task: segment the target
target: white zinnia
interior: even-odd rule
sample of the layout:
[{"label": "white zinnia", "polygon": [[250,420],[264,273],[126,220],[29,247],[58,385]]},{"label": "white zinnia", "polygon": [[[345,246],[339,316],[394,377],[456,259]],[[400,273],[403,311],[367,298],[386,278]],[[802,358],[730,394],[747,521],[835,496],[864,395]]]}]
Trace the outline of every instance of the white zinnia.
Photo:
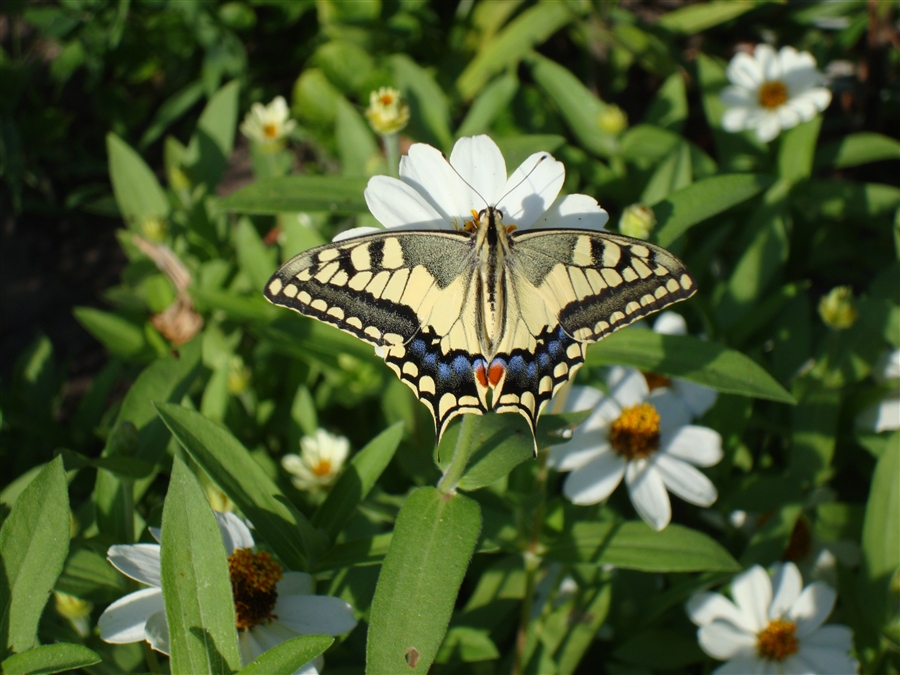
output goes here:
[{"label": "white zinnia", "polygon": [[301,454],[287,454],[282,459],[282,466],[291,476],[292,483],[298,490],[313,491],[333,484],[348,456],[350,447],[349,440],[345,437],[332,434],[321,428],[312,436],[305,436],[300,440]]},{"label": "white zinnia", "polygon": [[780,132],[814,118],[817,113],[826,109],[831,101],[831,91],[822,85],[822,77],[816,68],[816,62],[812,55],[787,46],[776,52],[770,45],[760,44],[755,47],[753,56],[739,51],[728,65],[726,73],[731,84],[721,92],[720,98],[728,108],[722,119],[722,126],[726,131],[735,132],[753,129],[760,141],[767,142],[777,137]]},{"label": "white zinnia", "polygon": [[[521,230],[531,228],[568,228],[602,230],[609,217],[594,198],[580,194],[558,196],[565,177],[564,165],[545,152],[533,153],[508,177],[505,161],[497,145],[486,135],[458,139],[448,160],[438,149],[426,144],[413,144],[401,159],[399,170],[400,179],[384,176],[372,176],[365,191],[366,202],[372,214],[384,227],[394,229],[463,229],[473,216],[488,206],[494,206],[502,212],[504,224]],[[374,228],[361,227],[341,233],[336,240],[378,231]]]},{"label": "white zinnia", "polygon": [[[338,636],[351,630],[357,625],[352,608],[347,602],[335,597],[314,595],[314,581],[309,574],[297,572],[285,572],[276,586],[277,599],[270,613],[278,619],[266,619],[248,628],[239,630],[238,635],[243,664],[247,665],[268,649],[299,635],[324,634]],[[161,583],[160,548],[159,544],[111,545],[107,556],[110,563],[125,575],[147,586],[114,602],[103,612],[98,621],[102,640],[118,644],[146,641],[157,651],[169,654],[169,634],[166,620]],[[231,557],[254,547],[255,543],[247,525],[234,514],[217,512],[216,516],[221,530],[226,552]],[[320,656],[295,671],[295,675],[316,675],[323,661]],[[151,529],[151,533],[159,541],[159,530]],[[270,564],[280,568],[273,560]]]},{"label": "white zinnia", "polygon": [[607,379],[610,395],[590,387],[572,387],[564,407],[566,411],[593,410],[586,421],[574,430],[571,440],[550,450],[549,465],[559,471],[570,471],[563,487],[564,495],[576,504],[595,504],[607,499],[624,478],[633,505],[641,518],[656,530],[663,530],[672,519],[668,490],[694,505],[709,506],[718,498],[715,486],[696,466],[709,467],[722,459],[721,436],[712,429],[688,424],[690,417],[687,406],[667,389],[650,390],[643,375],[635,369],[614,366]]},{"label": "white zinnia", "polygon": [[779,675],[849,674],[858,672],[858,663],[849,654],[852,644],[852,630],[842,625],[822,626],[834,607],[837,593],[824,582],[815,582],[803,588],[802,578],[796,566],[789,562],[777,567],[771,579],[764,569],[757,565],[737,576],[730,585],[734,603],[718,593],[703,592],[692,597],[685,606],[689,617],[698,627],[698,641],[703,650],[712,657],[727,662],[714,671],[714,675],[741,675],[751,673]]},{"label": "white zinnia", "polygon": [[248,139],[264,144],[272,144],[282,140],[294,129],[296,122],[290,118],[290,113],[284,97],[278,96],[265,106],[259,103],[254,103],[239,127],[241,131]]},{"label": "white zinnia", "polygon": [[[714,405],[717,399],[718,392],[711,388],[678,378],[663,378],[666,387],[672,390],[676,397],[687,405],[694,419],[701,417]],[[687,335],[687,323],[681,315],[672,311],[664,311],[658,316],[653,325],[653,331],[660,334],[673,335]]]}]

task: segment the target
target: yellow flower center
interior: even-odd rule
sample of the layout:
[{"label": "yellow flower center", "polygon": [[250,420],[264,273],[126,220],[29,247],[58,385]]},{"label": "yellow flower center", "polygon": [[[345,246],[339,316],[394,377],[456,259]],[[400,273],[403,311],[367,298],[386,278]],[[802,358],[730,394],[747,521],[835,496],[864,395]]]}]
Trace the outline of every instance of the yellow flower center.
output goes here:
[{"label": "yellow flower center", "polygon": [[805,517],[800,517],[796,522],[791,534],[789,542],[783,556],[783,560],[794,561],[794,562],[804,559],[809,553],[812,546],[812,538],[809,524]]},{"label": "yellow flower center", "polygon": [[643,374],[648,386],[651,391],[658,388],[663,388],[670,385],[670,379],[667,377],[659,374],[644,372],[642,371]]},{"label": "yellow flower center", "polygon": [[251,548],[237,549],[228,559],[229,568],[236,613],[236,628],[243,630],[279,618],[273,612],[277,598],[277,584],[283,577],[282,568],[265,552],[254,553]]},{"label": "yellow flower center", "polygon": [[275,139],[278,135],[278,125],[274,123],[269,123],[264,125],[263,126],[263,132],[266,137],[270,139]]},{"label": "yellow flower center", "polygon": [[329,476],[332,472],[332,464],[330,460],[322,459],[311,467],[312,473],[319,478]]},{"label": "yellow flower center", "polygon": [[773,621],[757,635],[757,651],[761,657],[769,660],[782,661],[799,650],[799,642],[796,636],[796,626],[794,622],[779,619]]},{"label": "yellow flower center", "polygon": [[609,441],[615,451],[627,460],[646,458],[658,449],[660,432],[660,415],[653,406],[647,403],[642,403],[637,405],[624,408],[619,417],[610,425]]},{"label": "yellow flower center", "polygon": [[788,99],[788,92],[786,84],[781,81],[770,81],[763,84],[760,88],[758,94],[758,100],[761,107],[769,109],[775,109],[784,104]]},{"label": "yellow flower center", "polygon": [[389,92],[385,92],[380,95],[379,99],[382,105],[387,106],[392,106],[395,102],[395,98],[393,94]]}]

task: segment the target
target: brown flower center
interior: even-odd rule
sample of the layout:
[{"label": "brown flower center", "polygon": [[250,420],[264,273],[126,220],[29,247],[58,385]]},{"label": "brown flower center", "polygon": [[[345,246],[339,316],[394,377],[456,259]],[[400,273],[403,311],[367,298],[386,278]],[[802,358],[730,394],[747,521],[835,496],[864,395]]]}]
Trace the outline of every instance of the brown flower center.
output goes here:
[{"label": "brown flower center", "polygon": [[270,139],[276,138],[278,134],[278,125],[272,123],[268,123],[263,126],[263,132],[266,137]]},{"label": "brown flower center", "polygon": [[795,562],[803,559],[809,554],[812,547],[812,538],[809,524],[805,517],[801,516],[796,522],[791,534],[789,542],[783,556],[783,560],[793,561]]},{"label": "brown flower center", "polygon": [[390,106],[394,104],[395,100],[394,96],[390,93],[383,93],[379,99],[383,106]]},{"label": "brown flower center", "polygon": [[799,642],[796,636],[796,626],[794,622],[779,619],[773,621],[757,635],[757,651],[761,657],[769,660],[782,661],[799,650]]},{"label": "brown flower center", "polygon": [[666,387],[670,385],[670,378],[656,373],[645,372],[641,371],[647,383],[650,390],[653,391],[654,389]]},{"label": "brown flower center", "polygon": [[770,81],[764,83],[760,88],[758,94],[758,99],[760,106],[771,110],[777,108],[785,103],[788,99],[788,90],[786,84],[781,81]]},{"label": "brown flower center", "polygon": [[659,447],[660,425],[660,415],[653,406],[647,403],[642,403],[637,405],[624,408],[619,417],[610,425],[609,441],[616,452],[628,460],[644,458],[656,451]]},{"label": "brown flower center", "polygon": [[248,629],[258,624],[279,618],[273,612],[277,598],[277,584],[283,577],[282,568],[265,552],[254,553],[251,548],[237,549],[228,559],[228,562],[236,613],[236,628],[241,629]]}]

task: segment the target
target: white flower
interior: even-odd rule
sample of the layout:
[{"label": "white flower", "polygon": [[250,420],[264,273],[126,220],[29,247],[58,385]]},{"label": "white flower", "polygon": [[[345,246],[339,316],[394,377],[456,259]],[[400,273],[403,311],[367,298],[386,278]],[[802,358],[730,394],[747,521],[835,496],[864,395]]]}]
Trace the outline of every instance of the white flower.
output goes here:
[{"label": "white flower", "polygon": [[[353,629],[356,623],[351,606],[340,598],[314,595],[314,582],[310,575],[298,572],[286,572],[264,552],[253,553],[254,541],[247,525],[234,514],[216,512],[228,556],[233,589],[237,589],[235,601],[239,644],[244,666],[269,649],[298,635],[321,634],[340,635]],[[157,651],[169,654],[169,634],[165,616],[161,583],[160,546],[156,544],[111,545],[107,556],[110,563],[125,575],[147,586],[112,603],[99,618],[98,623],[103,641],[119,644],[146,641]],[[321,666],[321,658],[317,659],[296,670],[295,675],[314,675]],[[249,583],[257,585],[252,603],[242,602],[241,589]],[[268,587],[269,604],[259,589]],[[159,531],[151,527],[151,532],[159,542]]]},{"label": "white flower", "polygon": [[375,131],[381,134],[389,134],[396,133],[405,127],[409,119],[410,113],[409,107],[401,101],[400,92],[392,87],[383,87],[370,93],[370,104],[365,113]]},{"label": "white flower", "polygon": [[296,122],[290,118],[290,113],[285,100],[283,96],[278,96],[265,106],[259,103],[255,103],[251,106],[251,110],[245,117],[240,126],[241,131],[248,139],[264,144],[273,144],[282,140],[294,129]]},{"label": "white flower", "polygon": [[815,582],[803,588],[801,575],[793,563],[778,565],[771,580],[763,567],[755,566],[737,576],[730,585],[734,603],[718,593],[700,593],[689,600],[685,609],[691,619],[698,627],[698,641],[703,650],[712,657],[727,662],[714,671],[715,675],[738,675],[753,673],[778,675],[843,674],[858,673],[858,663],[849,654],[852,644],[852,632],[848,627],[840,625],[822,625],[832,611],[836,598],[836,592],[824,582]]},{"label": "white flower", "polygon": [[[426,144],[413,144],[399,164],[400,180],[386,176],[373,176],[369,182],[364,194],[370,211],[384,227],[394,229],[464,229],[477,213],[490,205],[502,211],[504,224],[521,230],[531,228],[568,228],[602,230],[609,217],[594,198],[579,193],[558,197],[566,173],[563,164],[545,152],[533,153],[508,177],[505,161],[498,147],[488,136],[462,137],[455,144],[449,160],[437,149]],[[377,231],[373,228],[358,228],[338,234],[337,240]]]},{"label": "white flower", "polygon": [[857,426],[876,432],[889,431],[900,429],[900,348],[882,355],[873,368],[872,376],[879,384],[890,387],[881,400],[869,406],[861,412],[857,418]]},{"label": "white flower", "polygon": [[334,482],[348,456],[350,447],[348,438],[334,435],[323,429],[317,429],[314,436],[305,436],[300,440],[301,454],[287,454],[281,459],[283,468],[292,475],[291,481],[298,490],[315,491]]},{"label": "white flower", "polygon": [[817,113],[826,109],[831,100],[831,92],[821,85],[822,77],[816,68],[815,59],[807,52],[799,52],[791,47],[784,47],[777,53],[770,45],[760,44],[755,48],[753,57],[745,53],[737,53],[728,65],[726,73],[731,84],[721,92],[720,98],[728,108],[722,119],[722,127],[731,133],[754,128],[759,141],[767,142],[777,137],[780,132],[814,118]]},{"label": "white flower", "polygon": [[[688,407],[694,419],[699,418],[713,406],[717,399],[717,391],[713,389],[686,380],[645,374],[652,390],[662,385],[672,390],[676,397]],[[673,335],[687,335],[687,323],[681,315],[672,311],[666,311],[659,314],[653,325],[653,331],[660,334]]]},{"label": "white flower", "polygon": [[550,449],[549,465],[560,471],[571,471],[564,484],[563,493],[575,504],[593,504],[606,500],[624,478],[633,505],[643,520],[657,530],[665,528],[671,520],[671,508],[667,489],[688,502],[701,506],[710,506],[717,498],[716,487],[695,466],[712,466],[722,459],[721,436],[712,429],[688,424],[690,418],[687,407],[668,389],[658,389],[651,392],[643,375],[633,368],[613,367],[607,379],[610,396],[590,387],[573,387],[564,407],[568,411],[594,409],[588,419],[574,431],[570,441]]}]

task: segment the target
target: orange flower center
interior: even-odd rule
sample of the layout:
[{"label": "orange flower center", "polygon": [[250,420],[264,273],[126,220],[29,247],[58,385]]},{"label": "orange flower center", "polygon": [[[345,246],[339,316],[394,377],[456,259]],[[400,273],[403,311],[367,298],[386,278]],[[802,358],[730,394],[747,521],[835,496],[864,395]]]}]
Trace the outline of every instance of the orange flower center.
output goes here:
[{"label": "orange flower center", "polygon": [[389,106],[394,104],[395,99],[393,95],[389,93],[383,93],[379,98],[380,102],[385,106]]},{"label": "orange flower center", "polygon": [[799,650],[799,642],[796,636],[796,626],[794,622],[779,619],[769,623],[767,627],[760,632],[757,637],[757,651],[761,657],[769,660],[782,661]]},{"label": "orange flower center", "polygon": [[650,390],[666,387],[670,385],[670,379],[667,377],[659,374],[644,372],[642,372]]},{"label": "orange flower center", "polygon": [[800,517],[796,522],[791,534],[789,542],[783,556],[783,560],[793,561],[795,562],[803,559],[809,554],[812,546],[812,538],[809,524],[805,517]]},{"label": "orange flower center", "polygon": [[332,463],[326,459],[322,459],[311,467],[312,473],[316,476],[321,478],[330,475],[332,471]]},{"label": "orange flower center", "polygon": [[276,138],[278,134],[278,125],[272,123],[268,123],[263,126],[263,132],[266,137],[272,139]]},{"label": "orange flower center", "polygon": [[277,584],[283,577],[282,568],[265,552],[254,553],[251,548],[237,549],[228,559],[228,562],[236,613],[236,628],[241,629],[248,629],[265,621],[267,622],[279,618],[273,612],[277,598]]},{"label": "orange flower center", "polygon": [[771,81],[763,84],[760,88],[758,94],[758,100],[761,107],[769,109],[774,109],[784,104],[788,99],[788,92],[786,84],[780,81]]},{"label": "orange flower center", "polygon": [[609,441],[616,452],[628,460],[646,458],[659,448],[660,424],[660,415],[653,406],[647,403],[642,403],[637,405],[624,408],[619,417],[610,425]]}]

